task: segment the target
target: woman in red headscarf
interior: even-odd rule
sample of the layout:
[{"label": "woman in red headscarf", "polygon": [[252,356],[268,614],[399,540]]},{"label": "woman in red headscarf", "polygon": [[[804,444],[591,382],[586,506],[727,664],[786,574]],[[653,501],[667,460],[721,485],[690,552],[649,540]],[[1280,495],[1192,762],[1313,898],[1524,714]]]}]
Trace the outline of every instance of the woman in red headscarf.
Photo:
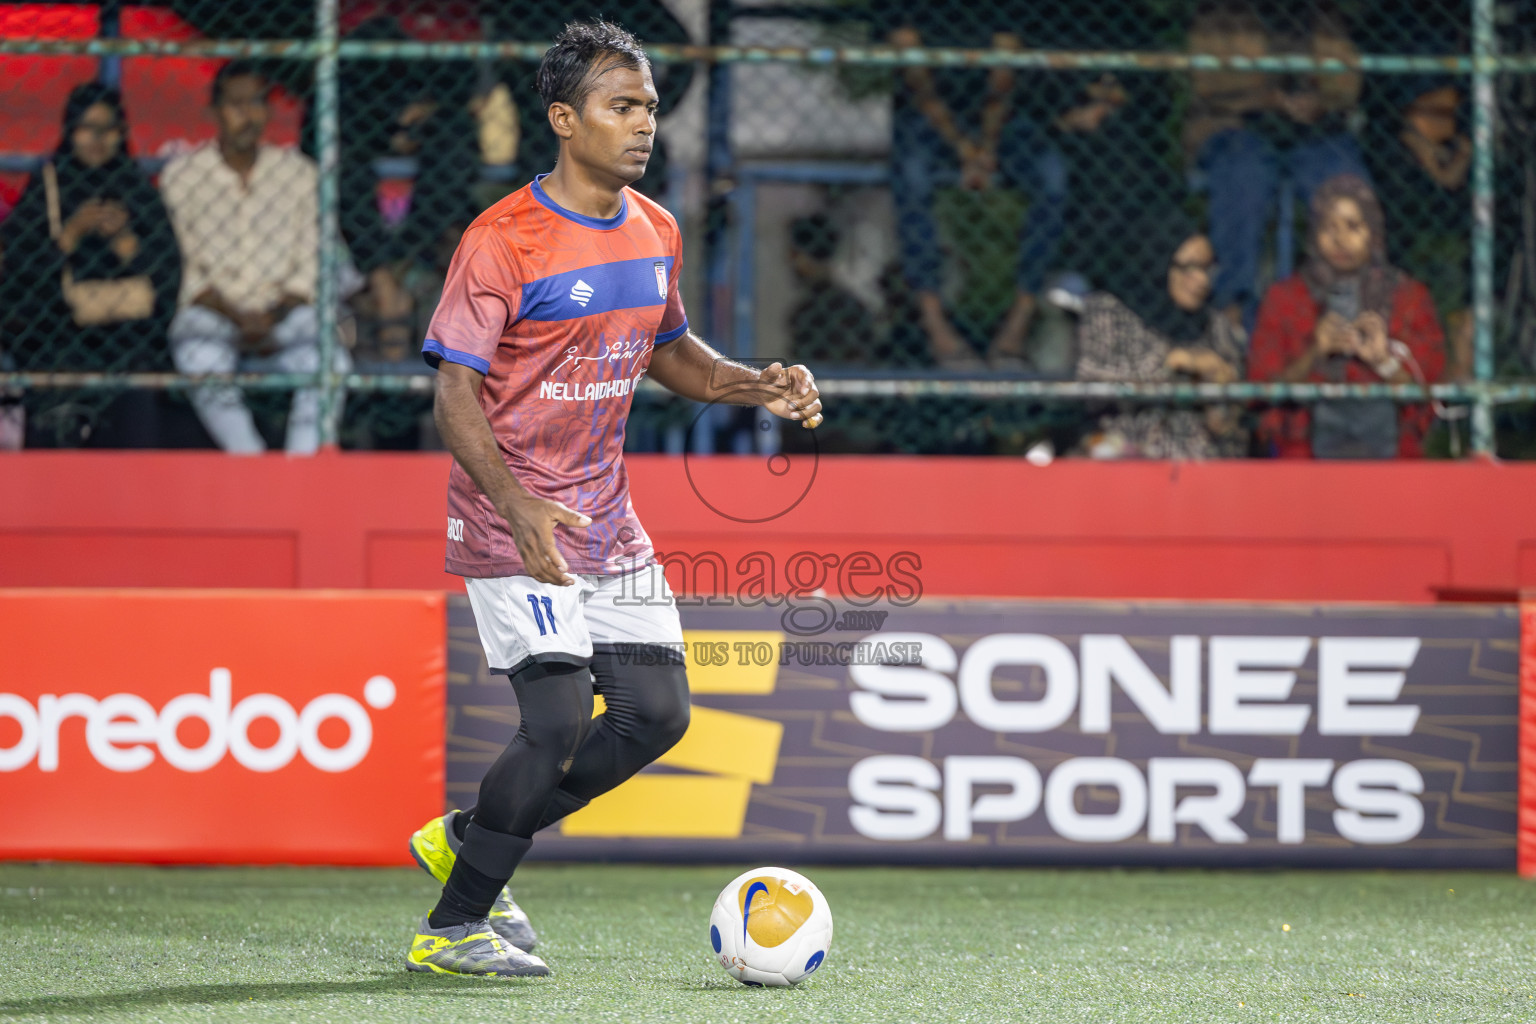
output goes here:
[{"label": "woman in red headscarf", "polygon": [[[1298,273],[1270,287],[1259,312],[1250,349],[1249,378],[1256,381],[1336,383],[1408,383],[1439,380],[1444,362],[1444,336],[1428,288],[1386,262],[1384,217],[1371,186],[1354,175],[1340,175],[1325,182],[1312,195],[1307,259]],[[1382,458],[1420,456],[1431,413],[1422,405],[1399,405],[1387,399],[1342,399],[1317,402],[1310,408],[1290,404],[1264,412],[1260,422],[1260,438],[1279,457]]]}]

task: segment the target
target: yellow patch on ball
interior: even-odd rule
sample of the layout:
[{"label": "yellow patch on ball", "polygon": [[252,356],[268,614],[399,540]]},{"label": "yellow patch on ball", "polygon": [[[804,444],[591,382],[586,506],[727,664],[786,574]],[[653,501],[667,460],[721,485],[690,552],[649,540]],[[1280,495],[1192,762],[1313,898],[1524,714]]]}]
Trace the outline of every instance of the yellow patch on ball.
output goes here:
[{"label": "yellow patch on ball", "polygon": [[793,935],[810,916],[816,904],[810,895],[792,882],[769,876],[759,876],[748,880],[739,887],[738,902],[746,924],[746,932],[758,945],[768,948],[777,946]]}]

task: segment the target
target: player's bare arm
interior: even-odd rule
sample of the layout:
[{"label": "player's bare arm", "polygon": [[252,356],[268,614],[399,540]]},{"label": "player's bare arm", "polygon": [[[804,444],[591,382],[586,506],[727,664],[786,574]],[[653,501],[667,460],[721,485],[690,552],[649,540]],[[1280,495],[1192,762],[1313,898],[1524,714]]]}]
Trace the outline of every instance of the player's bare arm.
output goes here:
[{"label": "player's bare arm", "polygon": [[821,424],[823,417],[822,403],[812,373],[803,365],[784,366],[776,362],[760,370],[725,358],[690,330],[675,341],[654,350],[647,373],[650,377],[670,390],[694,401],[760,405],[781,418],[799,421],[804,427],[813,429]]},{"label": "player's bare arm", "polygon": [[570,585],[574,582],[554,540],[555,524],[585,528],[592,520],[558,502],[533,496],[520,484],[505,463],[478,398],[484,375],[471,367],[444,361],[438,368],[435,387],[434,420],[447,448],[510,526],[514,542],[530,575],[541,581],[558,585]]}]

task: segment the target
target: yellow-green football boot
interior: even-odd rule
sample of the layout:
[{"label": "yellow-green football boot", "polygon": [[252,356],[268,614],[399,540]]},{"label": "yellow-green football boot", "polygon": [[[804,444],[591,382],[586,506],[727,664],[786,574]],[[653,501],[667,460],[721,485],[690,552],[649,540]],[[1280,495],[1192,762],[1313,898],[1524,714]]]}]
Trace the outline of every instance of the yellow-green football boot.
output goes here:
[{"label": "yellow-green football boot", "polygon": [[[446,883],[462,843],[453,833],[453,817],[463,812],[455,810],[428,822],[412,834],[409,845],[412,858],[440,883]],[[500,937],[523,952],[531,952],[537,944],[537,936],[527,915],[514,901],[509,887],[503,887],[489,914],[490,925]]]},{"label": "yellow-green football boot", "polygon": [[541,959],[512,946],[502,939],[487,919],[436,929],[430,926],[428,916],[423,916],[407,954],[407,970],[465,976],[494,977],[532,977],[549,975],[549,968]]}]

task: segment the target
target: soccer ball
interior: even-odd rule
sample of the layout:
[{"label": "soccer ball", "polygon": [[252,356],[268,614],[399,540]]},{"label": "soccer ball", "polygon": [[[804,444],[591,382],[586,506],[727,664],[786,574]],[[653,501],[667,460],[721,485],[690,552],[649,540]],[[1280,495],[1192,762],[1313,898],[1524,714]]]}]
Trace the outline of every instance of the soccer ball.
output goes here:
[{"label": "soccer ball", "polygon": [[796,984],[818,969],[827,955],[833,935],[833,919],[825,898],[815,885],[797,872],[777,867],[764,867],[743,873],[724,888],[712,908],[709,933],[711,945],[724,970],[745,985],[784,987]]}]

